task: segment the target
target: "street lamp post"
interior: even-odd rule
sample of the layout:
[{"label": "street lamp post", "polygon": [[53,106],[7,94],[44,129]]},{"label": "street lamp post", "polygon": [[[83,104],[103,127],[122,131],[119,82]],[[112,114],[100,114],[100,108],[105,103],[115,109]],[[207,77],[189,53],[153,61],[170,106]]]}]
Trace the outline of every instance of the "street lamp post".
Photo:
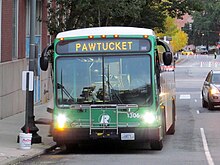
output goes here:
[{"label": "street lamp post", "polygon": [[[30,134],[31,132],[32,134],[32,143],[41,143],[41,137],[36,133],[40,130],[36,127],[34,117],[35,119],[34,112],[34,91],[27,91],[28,93],[28,100],[25,101],[28,101],[27,107],[28,115],[28,123],[24,123],[26,124],[20,129],[24,132],[26,132],[26,128],[28,128]],[[31,4],[30,2],[30,44],[29,61],[29,71],[34,71],[34,65],[35,61],[34,57],[35,53],[35,27],[36,9],[36,0],[30,0]]]},{"label": "street lamp post", "polygon": [[202,45],[204,45],[204,33],[202,33]]}]

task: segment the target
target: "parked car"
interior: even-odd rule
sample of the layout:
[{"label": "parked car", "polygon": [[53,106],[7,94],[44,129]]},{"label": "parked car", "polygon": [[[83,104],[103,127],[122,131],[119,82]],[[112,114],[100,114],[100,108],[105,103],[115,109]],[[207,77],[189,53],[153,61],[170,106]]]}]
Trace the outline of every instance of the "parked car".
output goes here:
[{"label": "parked car", "polygon": [[201,54],[208,54],[208,51],[206,47],[202,46],[196,48],[196,53]]},{"label": "parked car", "polygon": [[182,53],[182,55],[194,55],[193,51],[189,50],[184,50],[180,53]]},{"label": "parked car", "polygon": [[214,106],[216,106],[220,105],[220,70],[211,70],[208,74],[203,84],[202,91],[202,107],[206,108],[206,107],[210,110],[214,109]]}]

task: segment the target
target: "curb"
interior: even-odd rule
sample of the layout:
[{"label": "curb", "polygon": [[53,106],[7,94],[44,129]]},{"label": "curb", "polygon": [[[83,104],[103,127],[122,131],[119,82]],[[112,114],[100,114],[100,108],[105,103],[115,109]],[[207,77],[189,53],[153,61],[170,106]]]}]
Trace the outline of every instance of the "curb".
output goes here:
[{"label": "curb", "polygon": [[[57,146],[58,145],[54,142],[50,143],[52,144],[49,144],[48,148],[42,149],[36,149],[32,148],[33,150],[29,152],[28,153],[14,159],[13,158],[9,158],[8,160],[2,162],[3,164],[8,165],[14,165],[26,160],[34,158],[46,153],[51,150],[55,149]],[[43,144],[39,144],[41,145],[46,147],[47,146]],[[14,160],[9,160],[12,159]]]}]

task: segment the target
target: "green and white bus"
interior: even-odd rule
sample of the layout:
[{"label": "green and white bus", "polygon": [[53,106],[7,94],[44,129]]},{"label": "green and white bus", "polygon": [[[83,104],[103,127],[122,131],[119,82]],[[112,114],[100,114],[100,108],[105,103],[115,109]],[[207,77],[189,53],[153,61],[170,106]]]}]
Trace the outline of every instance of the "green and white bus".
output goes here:
[{"label": "green and white bus", "polygon": [[[52,134],[54,141],[61,145],[68,145],[104,139],[130,143],[134,142],[141,143],[149,143],[152,150],[161,150],[163,147],[163,139],[166,134],[174,134],[175,130],[175,120],[176,116],[175,107],[175,71],[162,71],[160,66],[173,66],[173,57],[169,46],[164,42],[158,39],[153,30],[149,29],[132,27],[96,27],[66,31],[58,34],[53,44],[44,49],[40,61],[41,69],[46,71],[48,67],[48,63],[52,62],[53,68],[54,106],[53,115]],[[53,53],[47,53],[51,49]]]}]

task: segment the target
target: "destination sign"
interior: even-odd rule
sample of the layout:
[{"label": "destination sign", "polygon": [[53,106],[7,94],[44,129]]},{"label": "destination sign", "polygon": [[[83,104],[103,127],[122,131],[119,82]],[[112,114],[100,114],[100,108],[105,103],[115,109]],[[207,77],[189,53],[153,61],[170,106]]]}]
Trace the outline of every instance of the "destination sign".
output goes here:
[{"label": "destination sign", "polygon": [[150,51],[151,46],[150,45],[150,41],[146,39],[92,39],[90,40],[66,40],[60,41],[57,45],[56,50],[58,54],[64,54],[79,53],[83,53],[102,52],[122,52],[141,51]]}]

